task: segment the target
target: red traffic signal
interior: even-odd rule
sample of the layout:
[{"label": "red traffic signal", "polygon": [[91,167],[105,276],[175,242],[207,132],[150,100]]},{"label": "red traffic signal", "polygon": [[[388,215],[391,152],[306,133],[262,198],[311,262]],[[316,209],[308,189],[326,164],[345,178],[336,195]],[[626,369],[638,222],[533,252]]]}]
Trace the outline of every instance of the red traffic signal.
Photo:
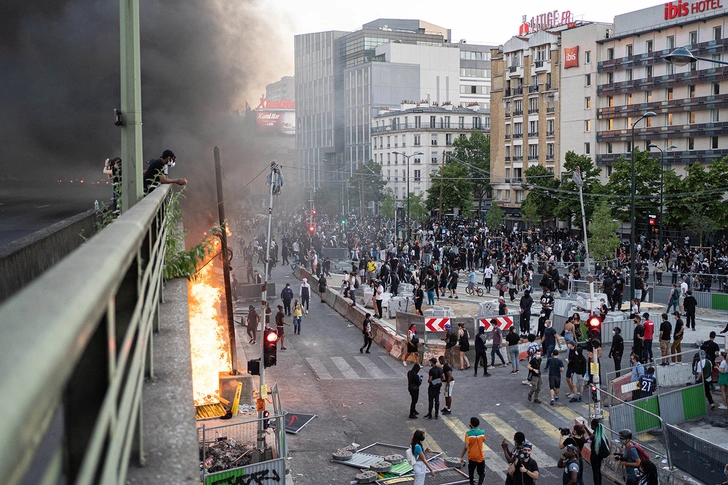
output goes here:
[{"label": "red traffic signal", "polygon": [[316,211],[314,208],[312,211],[313,216],[314,215],[316,215]]},{"label": "red traffic signal", "polygon": [[593,347],[601,346],[601,332],[602,318],[598,315],[590,315],[587,320],[587,326],[588,330],[587,335]]},{"label": "red traffic signal", "polygon": [[263,363],[265,368],[276,365],[277,361],[277,348],[278,336],[276,330],[270,329],[264,329],[263,356]]},{"label": "red traffic signal", "polygon": [[313,233],[314,231],[315,233],[315,226],[311,225],[309,228],[309,232]]},{"label": "red traffic signal", "polygon": [[598,329],[601,325],[601,319],[599,316],[595,315],[591,315],[588,319],[588,327],[591,329]]}]

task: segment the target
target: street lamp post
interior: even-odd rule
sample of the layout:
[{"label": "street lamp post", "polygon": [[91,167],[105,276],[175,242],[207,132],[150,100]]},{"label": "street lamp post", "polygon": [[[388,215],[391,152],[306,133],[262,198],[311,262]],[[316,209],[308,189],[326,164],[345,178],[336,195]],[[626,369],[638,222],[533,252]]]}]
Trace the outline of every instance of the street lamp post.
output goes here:
[{"label": "street lamp post", "polygon": [[631,194],[631,239],[630,282],[630,301],[634,299],[635,295],[635,277],[636,243],[635,239],[636,235],[635,195],[636,186],[635,171],[635,127],[642,119],[656,116],[656,113],[650,111],[645,113],[631,125],[631,185],[632,189]]},{"label": "street lamp post", "polygon": [[647,148],[655,148],[659,150],[661,154],[660,157],[660,166],[661,170],[660,185],[660,216],[658,230],[658,236],[659,244],[658,257],[662,259],[663,253],[663,246],[662,242],[663,236],[663,204],[664,182],[664,152],[673,149],[678,148],[674,145],[671,145],[664,150],[654,144],[650,144]]},{"label": "street lamp post", "polygon": [[406,177],[407,203],[407,227],[408,225],[407,234],[407,241],[409,242],[411,238],[411,229],[410,206],[410,189],[409,184],[410,180],[409,173],[409,161],[412,156],[423,155],[423,152],[415,152],[411,155],[407,155],[403,152],[393,152],[393,153],[401,155],[406,159],[407,170]]},{"label": "street lamp post", "polygon": [[698,57],[694,56],[687,47],[679,47],[664,57],[667,62],[672,63],[680,67],[684,66],[690,63],[695,63],[700,60],[722,65],[728,65],[728,62],[714,59]]}]

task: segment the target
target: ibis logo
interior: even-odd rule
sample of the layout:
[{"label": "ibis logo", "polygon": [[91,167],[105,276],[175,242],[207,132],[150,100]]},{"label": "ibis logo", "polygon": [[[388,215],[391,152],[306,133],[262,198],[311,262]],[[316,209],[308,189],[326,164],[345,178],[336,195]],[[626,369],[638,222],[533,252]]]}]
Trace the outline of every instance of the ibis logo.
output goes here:
[{"label": "ibis logo", "polygon": [[674,2],[664,3],[664,19],[669,20],[694,14],[723,8],[721,1],[723,0],[702,0],[691,3],[687,1],[678,0],[677,4]]},{"label": "ibis logo", "polygon": [[564,70],[572,67],[579,67],[578,55],[579,47],[580,46],[576,46],[571,48],[564,48]]}]

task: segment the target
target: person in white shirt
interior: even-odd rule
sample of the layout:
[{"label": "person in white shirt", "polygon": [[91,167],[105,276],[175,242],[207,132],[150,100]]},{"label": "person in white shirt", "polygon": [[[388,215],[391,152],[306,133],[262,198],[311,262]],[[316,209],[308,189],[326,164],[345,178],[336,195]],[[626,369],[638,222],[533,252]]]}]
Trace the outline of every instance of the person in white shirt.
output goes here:
[{"label": "person in white shirt", "polygon": [[380,280],[376,280],[375,283],[376,287],[375,292],[375,313],[374,317],[380,319],[382,318],[382,304],[383,298],[384,288]]},{"label": "person in white shirt", "polygon": [[493,266],[491,265],[485,268],[484,272],[483,281],[483,285],[486,291],[489,293],[491,292],[492,284],[493,271]]}]

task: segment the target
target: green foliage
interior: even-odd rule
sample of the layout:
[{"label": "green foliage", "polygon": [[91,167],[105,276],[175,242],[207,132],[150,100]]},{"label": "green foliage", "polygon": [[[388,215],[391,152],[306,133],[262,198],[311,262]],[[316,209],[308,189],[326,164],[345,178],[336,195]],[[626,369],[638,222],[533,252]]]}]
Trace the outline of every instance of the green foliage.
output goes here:
[{"label": "green foliage", "polygon": [[394,214],[395,202],[393,193],[390,189],[386,189],[383,194],[381,200],[380,214],[384,217],[389,218],[393,218]]},{"label": "green foliage", "polygon": [[[182,212],[180,208],[180,199],[183,195],[184,188],[181,192],[172,192],[165,206],[165,226],[167,233],[165,259],[163,274],[165,280],[181,277],[189,279],[194,279],[200,263],[214,250],[213,239],[207,238],[187,251],[184,247],[185,233],[181,226]],[[215,228],[210,232],[214,235],[219,234],[221,228]]]},{"label": "green foliage", "polygon": [[591,223],[588,224],[589,236],[589,251],[593,260],[604,262],[613,259],[616,250],[619,246],[619,240],[617,233],[620,223],[614,220],[611,211],[608,201],[603,197],[594,210]]},{"label": "green foliage", "polygon": [[[348,182],[348,188],[350,201],[360,201],[362,192],[363,192],[364,205],[366,208],[371,201],[378,202],[382,199],[385,190],[386,182],[382,176],[382,166],[373,160],[369,161],[361,165],[357,171],[351,176]],[[359,204],[352,202],[352,207],[358,207]]]},{"label": "green foliage", "polygon": [[429,189],[426,204],[427,209],[431,211],[437,211],[440,207],[440,170],[443,175],[442,206],[443,212],[446,213],[457,207],[464,211],[471,210],[472,206],[473,183],[469,179],[469,171],[467,167],[461,163],[448,159],[443,167],[436,172],[431,174],[431,185]]},{"label": "green foliage", "polygon": [[[726,204],[723,200],[725,193],[726,180],[728,180],[728,165],[725,158],[711,162],[707,167],[697,163],[693,164],[686,169],[687,174],[679,186],[680,197],[670,199],[666,206],[670,207],[671,221],[673,217],[679,224],[685,227],[696,227],[695,233],[707,233],[712,232],[711,226],[724,227],[726,224]],[[704,227],[702,231],[696,230],[700,227]],[[713,225],[707,222],[712,221]]]},{"label": "green foliage", "polygon": [[503,221],[505,214],[504,210],[494,203],[487,212],[485,216],[486,225],[493,231],[498,230],[503,225]]},{"label": "green foliage", "polygon": [[[422,194],[416,196],[413,192],[409,194],[410,214],[411,220],[421,222],[427,218],[428,212],[425,206]],[[405,201],[405,211],[406,207],[407,201]]]},{"label": "green foliage", "polygon": [[473,199],[478,202],[478,212],[480,212],[483,204],[483,200],[491,189],[490,180],[490,137],[480,132],[472,132],[470,137],[457,137],[453,143],[454,151],[453,149],[452,157],[467,164],[472,183]]},{"label": "green foliage", "polygon": [[[314,198],[314,203],[318,214],[327,214],[332,220],[336,220],[341,212],[341,200],[342,196],[341,191],[341,187],[331,186],[322,186],[316,190]],[[359,205],[355,202],[359,200],[358,192],[354,204],[354,208]]]},{"label": "green foliage", "polygon": [[560,187],[561,191],[567,191],[559,193],[559,201],[554,210],[554,215],[559,219],[565,221],[572,221],[576,226],[581,227],[581,207],[579,197],[579,190],[571,175],[576,167],[580,168],[583,185],[585,212],[587,222],[591,219],[595,204],[595,197],[589,197],[590,194],[597,194],[604,193],[604,187],[599,181],[600,168],[596,167],[590,157],[583,155],[577,155],[572,151],[568,151],[565,156],[564,171],[569,173],[569,177],[562,180]]},{"label": "green foliage", "polygon": [[[660,170],[659,159],[651,157],[649,152],[645,152],[635,148],[634,154],[635,160],[635,215],[637,224],[647,224],[649,214],[654,214],[659,210]],[[632,192],[632,170],[631,159],[620,157],[613,166],[613,170],[606,187],[607,193],[619,197],[612,198],[612,210],[622,222],[629,222],[631,218],[631,205],[630,196]]]},{"label": "green foliage", "polygon": [[554,189],[559,189],[560,183],[543,165],[535,165],[527,169],[524,173],[525,177],[525,181],[522,185],[523,189],[529,191],[521,207],[521,211],[525,219],[532,223],[538,222],[542,224],[554,217],[554,212],[559,202]]}]

